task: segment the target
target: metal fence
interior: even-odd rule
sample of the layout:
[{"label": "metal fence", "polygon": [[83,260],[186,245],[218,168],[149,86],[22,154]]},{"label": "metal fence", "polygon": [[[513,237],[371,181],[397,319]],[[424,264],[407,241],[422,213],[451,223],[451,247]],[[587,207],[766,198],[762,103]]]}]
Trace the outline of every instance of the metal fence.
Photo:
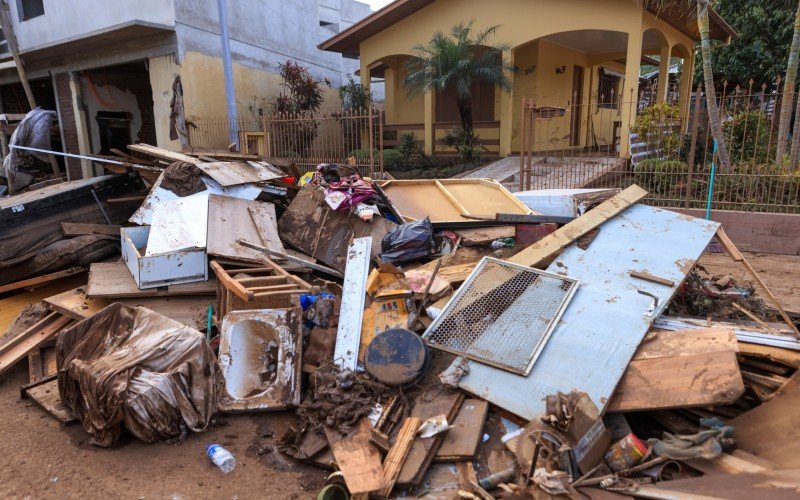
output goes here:
[{"label": "metal fence", "polygon": [[[373,176],[376,171],[382,171],[382,159],[380,139],[382,135],[382,122],[381,111],[376,109],[361,109],[357,110],[342,110],[325,114],[266,114],[256,118],[239,118],[236,122],[241,152],[292,163],[302,172],[312,171],[319,163],[335,163],[353,166],[363,175]],[[213,149],[227,149],[230,142],[230,127],[235,123],[226,118],[206,117],[189,120],[189,141],[191,146]]]},{"label": "metal fence", "polygon": [[[800,151],[800,134],[788,139],[785,156],[776,161],[776,152],[781,94],[765,85],[754,91],[752,84],[746,89],[723,84],[717,98],[723,131],[731,162],[730,168],[721,168],[715,156],[704,92],[699,86],[693,95],[681,99],[671,90],[660,100],[650,87],[643,90],[637,99],[619,100],[613,97],[592,95],[587,106],[576,96],[566,103],[523,100],[520,115],[520,172],[516,180],[520,189],[577,188],[583,187],[623,188],[635,183],[650,191],[646,203],[667,207],[706,208],[709,203],[712,209],[785,213],[800,213],[800,175],[797,158],[790,153]],[[630,135],[626,138],[621,137],[624,117],[630,116],[635,109],[638,115],[630,124]]]}]

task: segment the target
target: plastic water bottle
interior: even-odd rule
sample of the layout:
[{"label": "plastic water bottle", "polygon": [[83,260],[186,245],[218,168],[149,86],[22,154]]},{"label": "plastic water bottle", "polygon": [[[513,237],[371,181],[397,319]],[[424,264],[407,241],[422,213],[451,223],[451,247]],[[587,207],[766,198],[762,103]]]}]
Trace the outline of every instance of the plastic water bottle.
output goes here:
[{"label": "plastic water bottle", "polygon": [[235,460],[234,455],[218,444],[211,444],[207,446],[207,454],[211,461],[225,474],[230,473],[235,467]]}]

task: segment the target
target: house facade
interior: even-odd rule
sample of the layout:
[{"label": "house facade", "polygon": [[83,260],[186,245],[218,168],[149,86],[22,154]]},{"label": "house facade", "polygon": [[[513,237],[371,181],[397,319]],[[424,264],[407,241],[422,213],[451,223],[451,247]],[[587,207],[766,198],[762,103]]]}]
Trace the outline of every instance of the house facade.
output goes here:
[{"label": "house facade", "polygon": [[[227,114],[217,0],[8,0],[13,31],[38,106],[58,111],[61,137],[54,138],[54,147],[76,154],[103,154],[131,142],[146,142],[179,151],[186,138],[170,132],[177,111],[190,129],[192,122],[207,117],[224,118]],[[243,117],[268,108],[270,100],[282,90],[276,66],[290,58],[309,68],[311,74],[332,84],[326,91],[327,102],[338,103],[336,90],[346,74],[355,72],[360,67],[355,57],[317,50],[318,43],[371,13],[367,4],[352,0],[227,0],[228,25],[238,114]],[[0,40],[0,113],[27,113],[28,104],[7,45]],[[72,180],[97,173],[91,162],[68,159],[66,167]],[[172,107],[177,92],[181,93],[177,110]]]},{"label": "house facade", "polygon": [[[516,67],[511,93],[478,85],[473,88],[473,115],[477,132],[484,144],[495,145],[499,154],[503,156],[520,152],[522,99],[530,100],[538,113],[535,125],[545,132],[536,135],[533,150],[580,149],[610,144],[623,156],[629,155],[629,129],[636,116],[641,64],[659,64],[660,81],[667,81],[671,61],[682,64],[683,71],[677,86],[682,117],[686,118],[695,61],[694,43],[699,39],[695,14],[683,6],[654,10],[631,0],[398,0],[321,43],[320,49],[360,58],[360,73],[363,85],[368,85],[376,78],[385,78],[385,108],[387,129],[412,132],[423,141],[429,155],[444,133],[458,121],[455,100],[448,91],[411,97],[404,88],[405,64],[414,52],[414,47],[426,43],[436,31],[447,32],[458,23],[472,21],[476,31],[498,25],[493,42],[509,44],[511,48],[498,55]],[[710,11],[710,33],[713,40],[727,41],[736,34],[715,12]],[[663,85],[656,99],[661,102],[666,98],[669,85]]]}]

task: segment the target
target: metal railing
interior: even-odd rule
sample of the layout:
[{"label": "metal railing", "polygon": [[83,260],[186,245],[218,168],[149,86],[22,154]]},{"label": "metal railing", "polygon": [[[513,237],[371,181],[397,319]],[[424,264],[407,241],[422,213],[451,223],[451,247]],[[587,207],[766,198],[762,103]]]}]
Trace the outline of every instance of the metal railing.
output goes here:
[{"label": "metal railing", "polygon": [[[643,90],[636,99],[619,100],[592,95],[588,105],[575,95],[570,99],[534,100],[522,99],[519,128],[520,171],[515,186],[521,189],[573,188],[623,188],[635,183],[650,191],[646,203],[663,207],[708,208],[731,210],[784,213],[800,213],[800,172],[797,158],[790,153],[800,151],[800,134],[788,139],[785,156],[776,162],[776,151],[781,93],[768,90],[766,84],[754,92],[752,84],[746,89],[723,84],[717,96],[724,137],[731,161],[729,168],[722,168],[715,156],[704,93],[700,87],[690,96],[679,98],[676,92],[668,92],[661,101],[650,88]],[[639,115],[629,123],[630,134],[623,139],[623,120],[635,110]]]}]

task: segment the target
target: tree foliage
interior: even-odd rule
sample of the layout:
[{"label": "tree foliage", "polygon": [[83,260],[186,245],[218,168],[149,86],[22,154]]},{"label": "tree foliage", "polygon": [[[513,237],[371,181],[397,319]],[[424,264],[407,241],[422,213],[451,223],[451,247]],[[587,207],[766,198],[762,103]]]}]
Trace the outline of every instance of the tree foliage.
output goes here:
[{"label": "tree foliage", "polygon": [[[777,75],[785,74],[788,55],[792,39],[795,13],[797,2],[786,0],[719,0],[713,4],[717,12],[737,31],[738,35],[729,45],[716,48],[714,52],[714,75],[718,85],[726,80],[733,86],[739,84],[747,88],[751,77],[754,81],[754,91],[764,83],[771,85]],[[696,83],[702,82],[702,67],[698,64],[696,68],[695,79]]]}]

